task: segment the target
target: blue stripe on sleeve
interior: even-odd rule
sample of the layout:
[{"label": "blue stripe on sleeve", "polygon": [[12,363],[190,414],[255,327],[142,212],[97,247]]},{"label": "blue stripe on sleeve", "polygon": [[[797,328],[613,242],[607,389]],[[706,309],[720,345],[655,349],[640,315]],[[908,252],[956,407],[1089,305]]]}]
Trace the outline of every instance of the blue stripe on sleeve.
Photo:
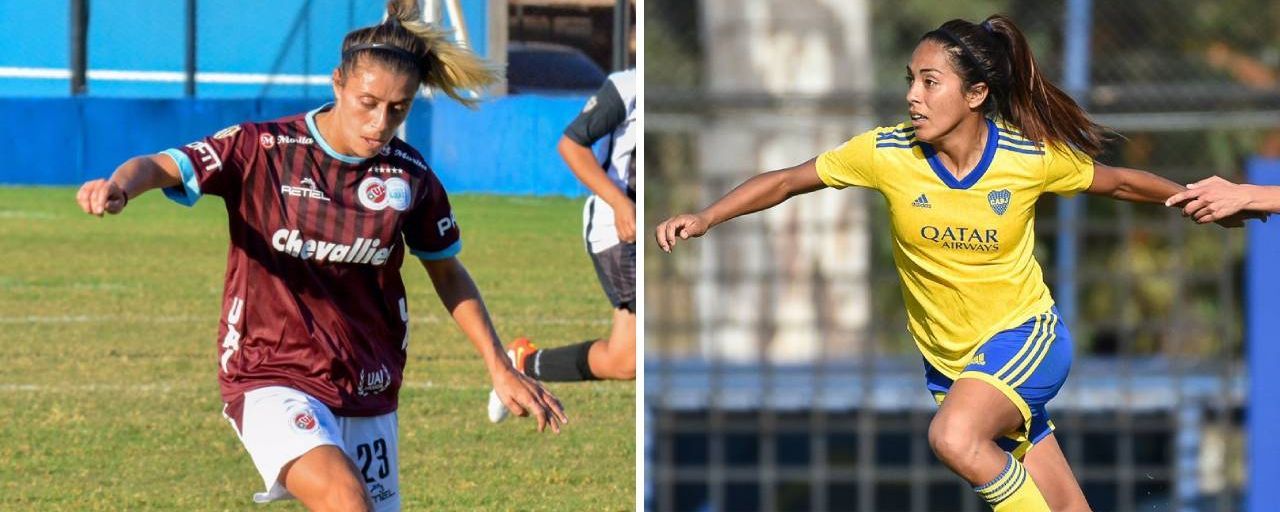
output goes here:
[{"label": "blue stripe on sleeve", "polygon": [[887,132],[889,133],[884,133],[877,136],[877,141],[899,140],[902,141],[909,141],[915,136],[912,134],[904,134],[900,132]]},{"label": "blue stripe on sleeve", "polygon": [[421,259],[430,261],[450,258],[459,254],[462,246],[460,239],[444,249],[439,251],[423,251],[410,249],[411,254]]},{"label": "blue stripe on sleeve", "polygon": [[896,148],[909,149],[913,147],[918,145],[918,143],[904,144],[900,144],[892,142],[881,142],[877,143],[875,147],[880,148]]},{"label": "blue stripe on sleeve", "polygon": [[180,186],[167,187],[163,189],[165,196],[177,203],[189,207],[194,205],[202,195],[192,163],[186,154],[176,149],[167,149],[161,153],[173,159],[179,168],[182,182]]},{"label": "blue stripe on sleeve", "polygon": [[1016,145],[1034,147],[1038,147],[1038,144],[1032,141],[1024,139],[1010,137],[1001,135],[1000,142],[1008,143]]},{"label": "blue stripe on sleeve", "polygon": [[1045,154],[1044,151],[1017,147],[1004,145],[1005,144],[999,144],[997,148],[1001,149],[1019,153],[1035,155],[1041,155]]}]

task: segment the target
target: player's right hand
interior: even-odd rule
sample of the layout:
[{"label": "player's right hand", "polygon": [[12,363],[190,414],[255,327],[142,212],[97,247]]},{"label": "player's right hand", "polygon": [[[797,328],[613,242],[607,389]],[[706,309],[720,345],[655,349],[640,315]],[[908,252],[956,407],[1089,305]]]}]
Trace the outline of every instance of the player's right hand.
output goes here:
[{"label": "player's right hand", "polygon": [[666,220],[659,224],[655,231],[655,238],[660,248],[669,253],[675,245],[676,241],[701,236],[710,228],[709,222],[698,214],[681,214]]},{"label": "player's right hand", "polygon": [[85,213],[101,217],[106,213],[117,214],[124,208],[127,201],[123,190],[112,181],[104,179],[98,179],[84,183],[79,190],[76,197],[78,204]]},{"label": "player's right hand", "polygon": [[568,422],[562,403],[539,382],[513,369],[508,369],[492,376],[494,391],[510,411],[517,416],[525,416],[532,415],[536,418],[538,431],[543,432],[548,425],[555,433],[559,434],[562,426]]},{"label": "player's right hand", "polygon": [[617,205],[610,205],[614,212],[614,219],[616,231],[619,238],[622,242],[629,243],[634,243],[636,239],[636,214],[634,202],[628,199],[624,203]]}]

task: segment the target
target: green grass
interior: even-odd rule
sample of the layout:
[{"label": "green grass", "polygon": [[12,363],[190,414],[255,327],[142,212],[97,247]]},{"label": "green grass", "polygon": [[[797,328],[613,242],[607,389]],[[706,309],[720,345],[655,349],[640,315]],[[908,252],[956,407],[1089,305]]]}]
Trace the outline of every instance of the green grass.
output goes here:
[{"label": "green grass", "polygon": [[[134,200],[125,214],[101,220],[78,212],[72,188],[0,188],[0,412],[0,510],[300,510],[296,501],[255,507],[249,497],[262,486],[249,458],[219,410],[216,334],[227,243],[225,212],[219,198],[206,198],[194,209],[179,207],[154,192]],[[410,257],[403,271],[412,315],[410,355],[400,402],[401,490],[406,510],[623,510],[635,507],[635,392],[633,383],[552,384],[551,388],[564,402],[571,421],[563,435],[538,434],[531,420],[520,419],[493,426],[485,419],[488,377],[473,349],[438,302],[423,269]],[[451,199],[464,236],[462,259],[476,280],[504,340],[525,334],[547,347],[607,334],[610,310],[582,247],[579,200],[461,195]]]}]

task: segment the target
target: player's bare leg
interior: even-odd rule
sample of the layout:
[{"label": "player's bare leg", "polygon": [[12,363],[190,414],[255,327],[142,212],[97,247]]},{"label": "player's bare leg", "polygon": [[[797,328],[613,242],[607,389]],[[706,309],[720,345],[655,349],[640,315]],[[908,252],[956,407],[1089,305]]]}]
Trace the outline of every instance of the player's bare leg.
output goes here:
[{"label": "player's bare leg", "polygon": [[1026,455],[1023,462],[1028,472],[1034,479],[1050,507],[1054,512],[1085,512],[1092,511],[1056,439],[1055,435],[1051,433],[1035,445]]},{"label": "player's bare leg", "polygon": [[[1007,477],[1023,471],[1021,464],[998,446],[994,440],[1003,434],[1022,428],[1024,420],[1018,408],[1000,391],[990,384],[973,378],[963,378],[955,381],[930,425],[928,436],[931,448],[941,461],[954,472],[970,483],[998,511],[1011,510],[1040,512],[1050,510],[1036,488],[1037,483],[1033,477],[1008,481]],[[1000,496],[986,495],[994,488],[1000,488]]]},{"label": "player's bare leg", "polygon": [[612,327],[609,338],[599,340],[591,346],[588,356],[589,365],[593,374],[600,379],[635,380],[636,352],[635,344],[636,338],[636,314],[624,308],[616,308],[614,312]]},{"label": "player's bare leg", "polygon": [[324,445],[312,449],[287,465],[281,471],[280,480],[290,492],[310,510],[318,512],[335,511],[372,511],[372,503],[353,463],[341,449],[332,445]]}]

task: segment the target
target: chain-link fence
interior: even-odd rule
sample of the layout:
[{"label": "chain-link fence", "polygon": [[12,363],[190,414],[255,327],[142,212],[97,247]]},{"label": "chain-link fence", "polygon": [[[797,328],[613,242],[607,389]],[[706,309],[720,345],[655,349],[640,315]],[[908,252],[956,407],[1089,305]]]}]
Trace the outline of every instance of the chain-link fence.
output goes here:
[{"label": "chain-link fence", "polygon": [[[994,12],[1009,14],[1028,36],[1043,72],[1060,85],[1083,84],[1074,94],[1103,122],[1120,133],[1100,161],[1152,171],[1183,184],[1215,174],[1240,182],[1245,160],[1256,154],[1280,154],[1280,3],[1265,1],[1088,2],[765,0],[646,0],[646,65],[645,222],[650,228],[669,215],[703,207],[754,173],[794,165],[872,126],[897,124],[904,116],[903,68],[920,35],[955,17],[977,21]],[[659,510],[983,510],[966,486],[933,459],[924,437],[933,409],[906,321],[892,256],[885,204],[873,193],[850,190],[819,192],[720,226],[709,236],[666,255],[646,246],[646,412],[649,425],[648,504]],[[1060,304],[1068,302],[1077,360],[1064,391],[1051,404],[1060,440],[1094,510],[1237,510],[1245,484],[1242,277],[1244,232],[1191,224],[1173,210],[1095,198],[1079,199],[1077,214],[1048,197],[1037,207],[1037,257]],[[1072,18],[1070,8],[1082,4],[1085,16]]]}]

